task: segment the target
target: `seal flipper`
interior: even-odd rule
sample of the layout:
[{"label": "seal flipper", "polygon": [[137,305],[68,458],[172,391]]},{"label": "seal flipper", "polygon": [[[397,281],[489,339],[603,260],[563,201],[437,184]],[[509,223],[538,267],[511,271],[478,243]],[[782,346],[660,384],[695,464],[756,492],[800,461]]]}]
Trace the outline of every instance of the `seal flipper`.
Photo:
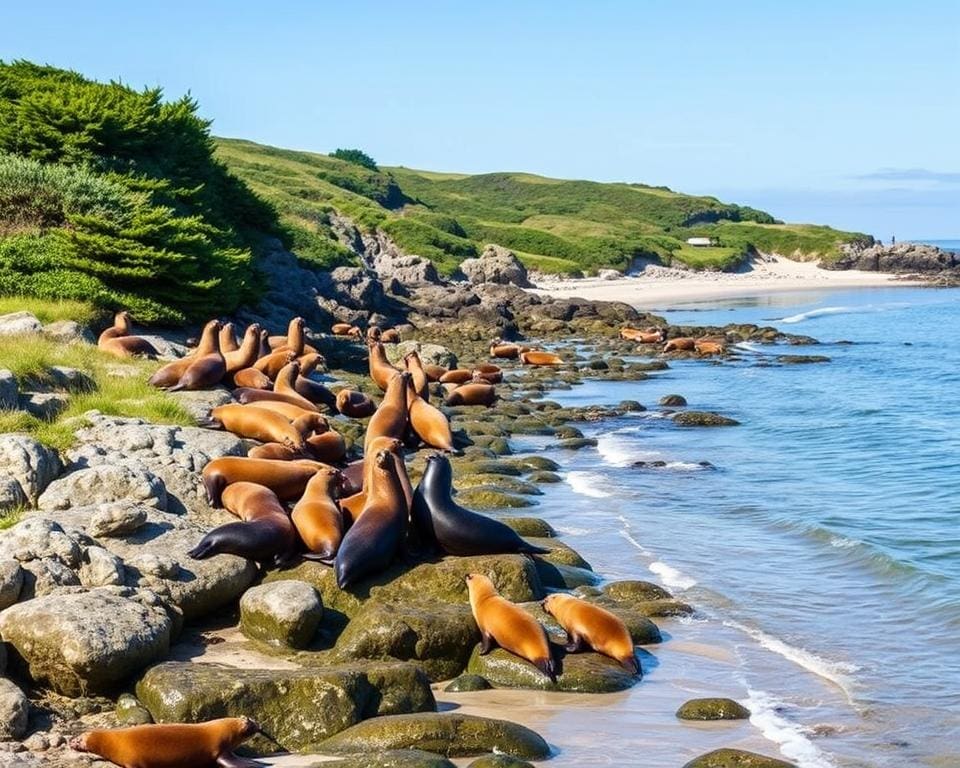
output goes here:
[{"label": "seal flipper", "polygon": [[556,683],[557,675],[556,663],[552,657],[544,659],[538,660],[533,664],[554,683]]},{"label": "seal flipper", "polygon": [[222,768],[260,768],[266,764],[260,761],[255,760],[239,756],[231,752],[222,752],[216,759],[216,764]]},{"label": "seal flipper", "polygon": [[516,550],[518,553],[532,555],[538,554],[542,555],[549,554],[551,550],[537,546],[523,540],[523,544]]},{"label": "seal flipper", "polygon": [[574,653],[583,649],[584,644],[583,639],[574,634],[568,634],[568,642],[563,646],[565,651],[568,653]]},{"label": "seal flipper", "polygon": [[489,653],[493,650],[493,640],[492,636],[482,632],[479,655],[485,655]]},{"label": "seal flipper", "polygon": [[619,660],[621,665],[629,672],[642,680],[643,674],[641,666],[635,654],[634,654],[627,658]]}]

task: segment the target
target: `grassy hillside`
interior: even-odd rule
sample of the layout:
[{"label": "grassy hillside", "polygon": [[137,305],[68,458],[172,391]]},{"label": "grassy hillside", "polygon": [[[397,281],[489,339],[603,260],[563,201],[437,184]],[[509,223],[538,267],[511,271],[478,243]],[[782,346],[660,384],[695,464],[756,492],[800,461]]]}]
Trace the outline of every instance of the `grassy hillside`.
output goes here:
[{"label": "grassy hillside", "polygon": [[[370,167],[325,155],[273,148],[239,140],[218,139],[216,156],[254,190],[274,205],[299,256],[318,265],[335,265],[350,259],[349,252],[338,244],[329,227],[329,213],[337,211],[352,217],[361,228],[386,230],[403,248],[434,260],[443,272],[451,273],[462,259],[477,255],[490,242],[513,249],[529,267],[556,273],[594,272],[602,268],[626,269],[634,257],[654,257],[668,264],[676,261],[695,268],[722,269],[735,265],[751,248],[805,258],[834,258],[840,244],[866,236],[813,225],[784,225],[768,214],[748,207],[722,203],[714,198],[679,194],[668,189],[635,184],[558,180],[518,172],[471,175]],[[684,242],[695,235],[713,238],[715,247],[694,249]]]}]

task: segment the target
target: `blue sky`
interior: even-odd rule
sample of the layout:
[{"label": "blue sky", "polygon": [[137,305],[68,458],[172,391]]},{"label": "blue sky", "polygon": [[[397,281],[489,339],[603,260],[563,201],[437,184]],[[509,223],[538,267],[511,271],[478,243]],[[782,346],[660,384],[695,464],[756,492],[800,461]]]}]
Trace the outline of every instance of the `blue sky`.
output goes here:
[{"label": "blue sky", "polygon": [[686,2],[609,0],[574,2],[294,2],[56,2],[0,7],[0,59],[24,58],[70,68],[99,79],[121,79],[131,85],[162,85],[171,97],[191,91],[219,134],[314,151],[360,146],[383,164],[470,172],[521,170],[562,177],[645,182],[759,206],[786,220],[819,222],[882,236],[960,238],[960,2],[932,1]]}]

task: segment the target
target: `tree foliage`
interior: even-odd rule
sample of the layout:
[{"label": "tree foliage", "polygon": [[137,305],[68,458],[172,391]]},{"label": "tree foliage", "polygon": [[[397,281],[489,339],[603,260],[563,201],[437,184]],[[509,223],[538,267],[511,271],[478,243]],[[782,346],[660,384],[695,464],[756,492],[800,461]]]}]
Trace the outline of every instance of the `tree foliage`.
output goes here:
[{"label": "tree foliage", "polygon": [[360,149],[346,149],[338,148],[329,156],[364,167],[370,170],[377,171],[379,169],[374,159]]}]

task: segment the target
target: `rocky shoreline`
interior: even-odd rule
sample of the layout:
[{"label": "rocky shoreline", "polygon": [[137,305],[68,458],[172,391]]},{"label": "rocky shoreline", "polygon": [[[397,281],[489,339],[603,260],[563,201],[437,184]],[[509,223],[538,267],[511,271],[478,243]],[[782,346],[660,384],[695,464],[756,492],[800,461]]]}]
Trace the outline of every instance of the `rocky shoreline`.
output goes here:
[{"label": "rocky shoreline", "polygon": [[[361,271],[337,277],[337,291],[319,285],[284,294],[280,287],[301,267],[278,250],[272,255],[274,286],[255,318],[280,331],[293,311],[350,322],[400,321],[406,341],[386,347],[393,360],[415,347],[426,363],[483,362],[491,333],[545,341],[569,363],[555,369],[524,368],[508,362],[495,407],[446,407],[462,456],[452,459],[459,503],[499,518],[550,554],[531,558],[514,555],[398,561],[389,571],[346,591],[338,589],[329,567],[312,561],[262,575],[251,562],[227,554],[196,562],[185,555],[203,534],[232,517],[207,505],[200,488],[200,470],[215,457],[245,454],[251,443],[224,432],[88,413],[76,423],[75,444],[60,455],[25,435],[0,435],[0,462],[10,480],[8,511],[23,508],[21,521],[0,534],[0,624],[7,675],[0,700],[0,728],[9,740],[0,746],[14,765],[89,765],[91,757],[67,750],[65,739],[86,728],[154,721],[192,721],[246,713],[262,723],[268,736],[248,743],[258,755],[284,751],[331,754],[363,754],[330,765],[448,766],[447,758],[506,751],[521,760],[546,759],[551,749],[538,734],[510,722],[436,713],[435,685],[449,679],[451,692],[496,687],[600,693],[622,690],[637,682],[614,662],[594,653],[568,655],[556,684],[504,651],[478,656],[479,636],[467,603],[464,576],[475,569],[492,575],[500,591],[560,634],[538,603],[551,590],[568,590],[613,612],[624,621],[638,646],[651,649],[662,640],[657,624],[695,610],[656,585],[644,581],[605,582],[581,555],[562,542],[546,518],[527,516],[543,485],[560,481],[558,464],[541,456],[514,454],[511,437],[535,433],[570,451],[592,444],[575,425],[644,409],[632,400],[615,407],[564,408],[543,398],[545,392],[593,378],[636,382],[692,353],[658,354],[616,337],[621,325],[664,324],[625,305],[537,298],[512,285],[423,283],[399,288]],[[326,378],[371,392],[360,344],[313,332],[308,338],[327,358]],[[722,328],[669,328],[669,335],[717,335],[732,345],[742,341],[807,345],[816,341],[754,325]],[[231,396],[219,390],[173,394],[200,419]],[[665,407],[679,428],[734,424],[723,415]],[[734,753],[692,761],[691,766],[783,766],[783,762]],[[363,423],[339,418],[333,422],[356,456]],[[733,704],[723,700],[693,707],[699,719],[727,718]],[[422,473],[427,449],[408,455],[407,468],[414,483]],[[482,756],[476,766],[524,764]],[[230,629],[232,641],[203,629],[210,624]],[[812,355],[789,355],[777,364],[813,361]],[[249,666],[249,651],[268,664]],[[80,328],[69,343],[87,344]],[[44,333],[38,323],[25,333]],[[627,362],[640,353],[647,362]]]}]

